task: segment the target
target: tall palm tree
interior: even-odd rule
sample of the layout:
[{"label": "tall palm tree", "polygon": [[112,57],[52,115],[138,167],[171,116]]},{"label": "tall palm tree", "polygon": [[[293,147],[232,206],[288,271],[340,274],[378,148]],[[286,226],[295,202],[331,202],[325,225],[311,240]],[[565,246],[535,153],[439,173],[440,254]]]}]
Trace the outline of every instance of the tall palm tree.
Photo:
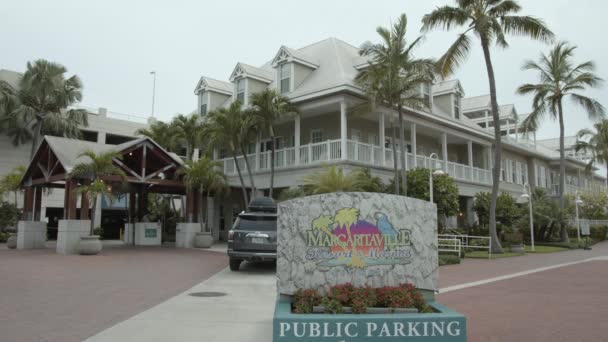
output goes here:
[{"label": "tall palm tree", "polygon": [[[605,109],[597,100],[584,96],[579,93],[587,88],[595,88],[600,86],[603,80],[594,74],[595,65],[591,60],[574,66],[573,61],[574,51],[577,47],[564,42],[558,42],[547,55],[542,54],[537,63],[528,59],[524,64],[522,69],[537,71],[539,75],[539,84],[525,84],[519,87],[517,92],[522,95],[533,94],[533,112],[523,121],[522,125],[525,130],[532,131],[537,129],[542,119],[548,116],[554,120],[558,120],[560,127],[560,177],[559,198],[561,215],[565,208],[565,199],[564,195],[566,174],[564,140],[565,130],[564,121],[563,100],[568,97],[572,102],[585,110],[589,119],[594,120],[605,119]],[[567,225],[562,221],[560,233],[562,241],[568,241]]]},{"label": "tall palm tree", "polygon": [[459,26],[465,26],[466,30],[460,34],[444,55],[439,59],[438,64],[440,74],[445,77],[453,73],[468,57],[472,42],[469,34],[472,33],[480,39],[485,61],[489,84],[491,103],[491,111],[493,120],[495,137],[494,146],[494,160],[492,174],[493,181],[490,211],[489,228],[493,252],[498,253],[503,252],[496,231],[496,204],[498,196],[502,146],[501,145],[501,134],[495,76],[491,58],[490,48],[493,43],[502,48],[507,48],[506,34],[530,37],[542,41],[552,41],[554,36],[541,19],[529,16],[522,16],[514,15],[521,11],[521,7],[516,0],[456,0],[456,7],[446,6],[437,8],[422,18],[423,25],[422,31],[427,31],[438,28],[447,30]]},{"label": "tall palm tree", "polygon": [[[577,134],[577,142],[574,149],[578,152],[582,151],[591,153],[591,158],[587,166],[587,171],[592,173],[592,169],[595,164],[601,163],[605,164],[608,172],[608,120],[603,120],[595,124],[594,125],[595,131],[588,129],[582,129]],[[607,175],[607,182],[608,180],[608,173]]]},{"label": "tall palm tree", "polygon": [[171,130],[175,133],[174,137],[186,147],[186,159],[191,160],[194,149],[200,142],[202,124],[199,116],[195,115],[187,116],[179,113],[171,122]]},{"label": "tall palm tree", "polygon": [[[208,194],[212,187],[219,187],[220,178],[225,181],[223,174],[218,169],[220,165],[219,162],[214,161],[206,157],[203,157],[197,161],[187,160],[183,169],[180,171],[183,175],[183,180],[184,184],[189,191],[197,191],[201,199],[205,193]],[[195,208],[201,227],[201,233],[204,229],[204,223],[203,212],[200,207]],[[202,204],[202,201],[197,202]]]},{"label": "tall palm tree", "polygon": [[[274,178],[276,141],[274,126],[275,123],[288,114],[298,114],[297,107],[290,102],[288,98],[280,94],[274,89],[267,89],[260,92],[252,94],[250,97],[251,112],[255,117],[255,119],[264,134],[268,135],[271,140],[270,171],[269,197],[273,197]],[[295,151],[295,157],[299,158],[299,151]]]},{"label": "tall palm tree", "polygon": [[[360,55],[369,57],[370,66],[359,73],[356,78],[357,83],[361,85],[368,95],[375,103],[388,105],[391,109],[396,107],[398,114],[399,126],[401,177],[404,195],[407,193],[406,184],[406,163],[405,130],[403,117],[404,107],[424,107],[424,100],[418,95],[422,85],[431,82],[434,78],[435,62],[430,59],[415,59],[412,52],[422,40],[422,36],[417,38],[409,45],[406,40],[407,26],[407,15],[402,14],[395,25],[390,29],[378,27],[377,32],[382,39],[382,43],[374,44],[368,42],[364,44],[359,51]],[[393,136],[393,151],[395,174],[396,180],[398,173],[396,146]],[[399,193],[399,185],[397,181],[396,186],[396,193]]]},{"label": "tall palm tree", "polygon": [[[245,207],[249,204],[246,186],[243,178],[241,169],[237,157],[243,144],[243,137],[244,125],[242,107],[239,101],[235,101],[227,108],[220,108],[208,114],[209,121],[204,129],[204,134],[210,145],[216,148],[225,148],[232,157],[240,180]],[[251,176],[251,187],[254,188],[253,180]]]},{"label": "tall palm tree", "polygon": [[[0,113],[0,130],[5,132],[13,138],[13,144],[18,145],[32,140],[30,158],[32,158],[43,134],[48,134],[73,138],[81,135],[79,127],[88,125],[88,113],[82,109],[68,109],[82,99],[82,84],[77,75],[66,78],[67,69],[59,64],[40,59],[27,64],[27,70],[21,78],[19,84],[19,89],[13,92],[10,97],[11,110]],[[7,94],[7,88],[3,86],[1,91]]]},{"label": "tall palm tree", "polygon": [[[79,158],[86,158],[88,161],[83,161],[75,165],[70,173],[70,177],[81,179],[86,179],[90,180],[90,184],[84,185],[80,187],[79,191],[89,197],[91,205],[90,235],[94,234],[94,220],[98,195],[107,195],[112,193],[101,177],[105,176],[116,175],[124,179],[127,177],[124,171],[114,164],[113,158],[120,159],[122,156],[115,151],[110,151],[98,153],[91,150],[86,150],[79,155]],[[85,211],[85,208],[80,209]]]},{"label": "tall palm tree", "polygon": [[178,152],[179,147],[176,129],[176,126],[160,121],[156,121],[147,128],[141,128],[135,131],[135,134],[139,135],[146,136],[152,139],[168,151],[173,152]]}]

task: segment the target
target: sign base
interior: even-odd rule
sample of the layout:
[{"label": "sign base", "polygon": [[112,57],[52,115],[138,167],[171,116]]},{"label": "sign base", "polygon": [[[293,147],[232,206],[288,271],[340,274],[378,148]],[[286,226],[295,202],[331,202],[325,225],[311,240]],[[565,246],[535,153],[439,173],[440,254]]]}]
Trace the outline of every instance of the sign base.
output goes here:
[{"label": "sign base", "polygon": [[282,296],[277,300],[273,322],[273,342],[314,341],[356,342],[361,341],[417,341],[431,342],[435,341],[458,342],[466,342],[466,317],[434,301],[428,302],[435,312],[431,313],[358,314],[296,314],[292,312],[291,298]]}]

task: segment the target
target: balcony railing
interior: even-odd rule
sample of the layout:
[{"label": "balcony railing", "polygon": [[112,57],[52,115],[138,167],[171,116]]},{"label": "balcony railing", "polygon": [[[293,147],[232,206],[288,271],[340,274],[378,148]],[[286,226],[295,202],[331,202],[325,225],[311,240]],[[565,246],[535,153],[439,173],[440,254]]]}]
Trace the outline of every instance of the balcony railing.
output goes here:
[{"label": "balcony railing", "polygon": [[[322,142],[303,145],[299,148],[299,160],[296,160],[296,149],[293,147],[275,150],[275,170],[289,167],[319,164],[342,160],[341,145],[341,140],[328,140]],[[411,153],[406,153],[407,169],[412,169],[416,167],[439,169],[445,170],[449,175],[457,180],[486,184],[491,184],[491,171],[453,162],[447,162],[447,169],[443,160],[433,159],[420,155],[415,156]],[[347,160],[374,167],[393,168],[393,152],[391,148],[384,148],[380,146],[347,140]],[[259,153],[259,161],[255,153],[247,155],[247,159],[254,172],[270,170],[270,151]],[[226,158],[219,161],[223,163],[223,170],[226,175],[232,176],[237,174],[234,158]],[[245,160],[244,156],[238,156],[237,161],[242,173],[246,172]],[[400,152],[397,156],[398,165],[400,165]],[[381,159],[384,152],[384,161]]]}]

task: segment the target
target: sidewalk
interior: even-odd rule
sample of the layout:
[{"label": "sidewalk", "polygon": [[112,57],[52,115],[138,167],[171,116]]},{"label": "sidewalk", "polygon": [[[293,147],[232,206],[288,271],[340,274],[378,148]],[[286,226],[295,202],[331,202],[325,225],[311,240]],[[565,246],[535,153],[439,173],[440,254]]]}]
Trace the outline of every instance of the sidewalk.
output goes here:
[{"label": "sidewalk", "polygon": [[[257,265],[251,268],[246,262],[238,273],[225,269],[214,276],[177,296],[106,330],[88,339],[89,342],[102,342],[127,341],[131,342],[202,341],[226,341],[253,342],[272,341],[272,321],[276,296],[276,280],[274,268],[270,265]],[[227,294],[221,297],[194,297],[189,295],[196,292],[222,292]]]}]

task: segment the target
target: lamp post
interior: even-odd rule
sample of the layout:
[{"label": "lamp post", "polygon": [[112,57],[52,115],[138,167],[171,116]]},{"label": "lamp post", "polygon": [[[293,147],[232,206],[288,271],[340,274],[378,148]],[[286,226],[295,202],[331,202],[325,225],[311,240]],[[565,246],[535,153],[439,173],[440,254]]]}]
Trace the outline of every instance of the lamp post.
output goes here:
[{"label": "lamp post", "polygon": [[577,231],[577,238],[579,245],[580,243],[580,234],[581,236],[579,213],[579,205],[583,203],[583,202],[580,198],[577,189],[576,193],[575,208],[576,217]]},{"label": "lamp post", "polygon": [[431,164],[429,168],[429,183],[430,191],[429,195],[431,204],[433,201],[433,176],[436,175],[442,175],[444,174],[443,170],[439,169],[435,169],[436,164],[435,166],[432,160],[438,161],[439,159],[438,155],[436,153],[432,153],[429,157],[430,162]]},{"label": "lamp post", "polygon": [[531,252],[535,252],[534,238],[533,221],[533,214],[532,201],[531,190],[530,185],[526,182],[523,186],[524,193],[521,196],[521,198],[527,200],[529,204],[529,217],[530,215],[529,224],[530,228],[531,248]]},{"label": "lamp post", "polygon": [[155,91],[156,77],[156,73],[155,71],[151,71],[150,74],[153,75],[153,87],[152,102],[152,106],[151,117],[154,118],[155,102]]}]

